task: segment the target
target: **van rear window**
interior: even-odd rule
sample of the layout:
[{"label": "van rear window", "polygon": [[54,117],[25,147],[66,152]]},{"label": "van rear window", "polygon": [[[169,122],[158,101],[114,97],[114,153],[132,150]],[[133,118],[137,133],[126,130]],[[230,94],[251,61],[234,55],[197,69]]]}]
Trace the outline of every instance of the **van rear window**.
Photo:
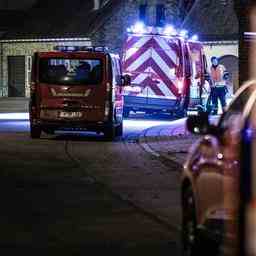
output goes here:
[{"label": "van rear window", "polygon": [[62,85],[99,85],[102,81],[102,75],[103,71],[102,66],[102,61],[99,59],[79,59],[57,58],[41,58],[39,62],[39,78],[40,82],[49,84]]}]

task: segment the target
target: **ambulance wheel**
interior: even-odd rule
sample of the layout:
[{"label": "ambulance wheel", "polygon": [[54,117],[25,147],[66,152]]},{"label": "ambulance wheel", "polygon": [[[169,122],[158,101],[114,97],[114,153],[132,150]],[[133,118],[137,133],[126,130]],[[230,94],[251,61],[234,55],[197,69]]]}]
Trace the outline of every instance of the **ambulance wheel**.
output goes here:
[{"label": "ambulance wheel", "polygon": [[43,132],[48,133],[46,134],[54,135],[55,131],[54,129],[44,129]]},{"label": "ambulance wheel", "polygon": [[121,122],[116,128],[116,135],[122,137],[123,133],[123,122]]},{"label": "ambulance wheel", "polygon": [[[213,256],[222,255],[219,250],[221,241],[215,240],[209,237],[209,232],[207,236],[207,229],[201,229],[201,230],[197,227],[196,212],[195,200],[191,185],[189,186],[183,191],[182,200],[182,233],[181,231],[182,239],[182,244],[183,248],[182,255],[187,256],[191,256],[206,255]],[[220,230],[216,230],[216,234]]]},{"label": "ambulance wheel", "polygon": [[175,111],[175,116],[179,118],[182,118],[186,116],[186,111],[187,113],[186,109],[177,109],[179,110]]},{"label": "ambulance wheel", "polygon": [[123,116],[124,118],[128,118],[130,113],[130,109],[128,108],[124,108],[123,111]]},{"label": "ambulance wheel", "polygon": [[42,130],[41,129],[39,126],[35,126],[31,125],[30,131],[30,135],[32,139],[40,138]]},{"label": "ambulance wheel", "polygon": [[113,125],[109,127],[104,130],[104,135],[105,139],[110,141],[114,139],[116,135],[116,129]]}]

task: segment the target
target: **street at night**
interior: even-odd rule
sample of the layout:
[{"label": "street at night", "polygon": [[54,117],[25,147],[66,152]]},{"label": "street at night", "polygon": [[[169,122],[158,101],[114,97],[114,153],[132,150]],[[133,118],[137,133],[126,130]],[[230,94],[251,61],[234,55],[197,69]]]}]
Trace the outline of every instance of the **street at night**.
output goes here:
[{"label": "street at night", "polygon": [[65,0],[0,0],[0,236],[0,255],[6,256],[13,255],[67,256],[80,255],[161,256],[256,256],[256,191],[255,152],[256,74],[255,70],[256,4],[251,0]]},{"label": "street at night", "polygon": [[[8,253],[14,251],[35,252],[40,255],[59,253],[66,255],[84,254],[88,251],[97,252],[108,252],[117,255],[166,255],[167,251],[175,255],[180,255],[180,221],[181,213],[179,195],[179,182],[180,170],[170,168],[144,149],[139,142],[139,137],[145,135],[145,129],[155,125],[155,137],[159,136],[159,131],[164,129],[171,132],[177,125],[171,125],[172,121],[165,120],[157,121],[151,118],[147,121],[132,119],[125,120],[125,135],[114,142],[105,142],[103,136],[90,133],[84,133],[77,135],[58,133],[52,136],[43,135],[41,139],[33,140],[29,138],[29,125],[27,120],[1,120],[1,131],[1,192],[1,251]],[[181,129],[183,121],[179,125]],[[148,122],[148,127],[144,126]]]}]

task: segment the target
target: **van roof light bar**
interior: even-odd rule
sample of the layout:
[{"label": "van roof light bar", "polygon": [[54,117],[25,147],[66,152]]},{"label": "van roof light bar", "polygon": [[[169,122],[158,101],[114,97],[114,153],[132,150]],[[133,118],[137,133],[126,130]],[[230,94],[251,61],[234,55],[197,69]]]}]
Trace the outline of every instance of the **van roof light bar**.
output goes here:
[{"label": "van roof light bar", "polygon": [[54,47],[54,50],[64,52],[76,52],[80,51],[91,52],[109,52],[109,49],[107,47],[103,46],[77,46],[59,45]]}]

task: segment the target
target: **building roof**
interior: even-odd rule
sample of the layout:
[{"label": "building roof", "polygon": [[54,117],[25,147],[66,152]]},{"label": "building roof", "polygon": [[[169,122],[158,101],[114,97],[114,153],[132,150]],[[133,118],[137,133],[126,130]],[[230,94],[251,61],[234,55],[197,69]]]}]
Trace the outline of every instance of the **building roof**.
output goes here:
[{"label": "building roof", "polygon": [[234,0],[197,0],[188,14],[184,20],[182,27],[187,29],[192,33],[198,34],[201,40],[238,40],[238,20],[234,8]]},{"label": "building roof", "polygon": [[16,25],[21,21],[24,20],[25,16],[25,12],[24,11],[10,10],[1,10],[0,8],[0,18],[1,16],[0,23],[0,29],[8,29],[15,26]]},{"label": "building roof", "polygon": [[111,16],[114,7],[116,8],[121,1],[115,0],[107,1],[105,5],[98,10],[94,10],[94,0],[71,0],[38,0],[38,2],[28,11],[24,21],[4,35],[1,39],[17,39],[52,38],[59,38],[64,37],[68,38],[81,37],[89,37],[96,29],[100,27],[109,16]]}]

